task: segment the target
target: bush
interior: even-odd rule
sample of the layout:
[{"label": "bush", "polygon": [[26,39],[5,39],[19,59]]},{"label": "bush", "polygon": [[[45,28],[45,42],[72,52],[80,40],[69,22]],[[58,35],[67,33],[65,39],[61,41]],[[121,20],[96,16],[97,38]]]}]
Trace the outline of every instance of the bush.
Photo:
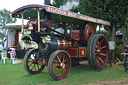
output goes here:
[{"label": "bush", "polygon": [[123,56],[119,54],[123,52],[124,52],[124,45],[120,44],[121,45],[116,45],[115,48],[115,61],[116,59],[117,58],[122,61],[123,61]]}]

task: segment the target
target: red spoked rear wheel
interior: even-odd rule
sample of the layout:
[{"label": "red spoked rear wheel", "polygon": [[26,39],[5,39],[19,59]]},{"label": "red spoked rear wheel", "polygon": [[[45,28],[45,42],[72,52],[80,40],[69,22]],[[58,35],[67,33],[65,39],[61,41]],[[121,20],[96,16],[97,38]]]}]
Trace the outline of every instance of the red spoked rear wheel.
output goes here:
[{"label": "red spoked rear wheel", "polygon": [[91,67],[96,69],[99,70],[103,69],[106,65],[108,60],[109,52],[109,48],[108,43],[105,37],[103,36],[105,35],[98,34],[93,36],[92,35],[92,39],[91,37],[89,41],[91,42],[88,42],[88,47],[87,45],[88,49],[88,54],[87,52],[88,56],[87,55],[88,59],[88,60]]},{"label": "red spoked rear wheel", "polygon": [[42,58],[40,57],[39,56],[38,49],[33,49],[29,50],[25,55],[24,60],[24,67],[27,72],[33,74],[39,73],[44,69],[45,65]]},{"label": "red spoked rear wheel", "polygon": [[94,62],[94,64],[97,69],[101,69],[105,67],[107,63],[109,54],[109,48],[108,43],[106,39],[103,35],[97,35],[95,39],[94,38],[94,42],[92,46],[93,50],[92,48],[92,54],[95,54],[91,56],[94,56],[92,57]]},{"label": "red spoked rear wheel", "polygon": [[62,50],[57,50],[59,51],[55,51],[50,57],[48,64],[48,70],[51,77],[56,80],[60,80],[66,78],[66,77],[70,71],[71,67],[71,60],[68,53],[67,52]]}]

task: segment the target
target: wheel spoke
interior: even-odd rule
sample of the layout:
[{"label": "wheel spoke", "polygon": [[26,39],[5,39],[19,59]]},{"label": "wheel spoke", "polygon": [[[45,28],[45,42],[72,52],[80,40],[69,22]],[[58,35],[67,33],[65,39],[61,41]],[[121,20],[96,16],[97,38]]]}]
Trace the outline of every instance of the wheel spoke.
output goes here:
[{"label": "wheel spoke", "polygon": [[103,49],[106,48],[106,45],[102,47],[99,49]]},{"label": "wheel spoke", "polygon": [[63,67],[62,69],[62,76],[63,74]]},{"label": "wheel spoke", "polygon": [[39,65],[37,64],[38,69],[39,69]]},{"label": "wheel spoke", "polygon": [[28,65],[29,68],[33,63],[30,63],[32,64]]},{"label": "wheel spoke", "polygon": [[58,69],[58,76],[60,76],[60,69]]},{"label": "wheel spoke", "polygon": [[98,48],[100,46],[99,41],[97,41]]},{"label": "wheel spoke", "polygon": [[53,66],[55,66],[57,65],[53,63]]},{"label": "wheel spoke", "polygon": [[36,65],[34,63],[34,69],[36,72]]},{"label": "wheel spoke", "polygon": [[62,54],[60,54],[60,61],[62,57]]},{"label": "wheel spoke", "polygon": [[103,38],[102,41],[101,40],[99,44],[101,44],[104,40]]},{"label": "wheel spoke", "polygon": [[38,65],[42,66],[39,62]]},{"label": "wheel spoke", "polygon": [[106,54],[100,53],[100,55],[102,55],[106,57]]},{"label": "wheel spoke", "polygon": [[57,56],[58,59],[61,64],[60,58]]},{"label": "wheel spoke", "polygon": [[35,63],[31,69],[31,71],[32,71],[35,65]]},{"label": "wheel spoke", "polygon": [[67,59],[63,61],[63,63],[67,61]]},{"label": "wheel spoke", "polygon": [[104,64],[104,61],[99,57],[98,57],[100,61]]},{"label": "wheel spoke", "polygon": [[63,56],[63,64],[65,60],[65,56]]},{"label": "wheel spoke", "polygon": [[100,64],[97,58],[96,59],[96,60],[99,66],[100,66]]},{"label": "wheel spoke", "polygon": [[37,63],[45,64],[42,62],[42,61],[37,61]]},{"label": "wheel spoke", "polygon": [[63,68],[62,68],[65,72],[67,70]]},{"label": "wheel spoke", "polygon": [[57,60],[55,60],[54,61],[57,65]]},{"label": "wheel spoke", "polygon": [[98,46],[96,45],[97,50],[98,48]]},{"label": "wheel spoke", "polygon": [[56,67],[52,70],[54,71],[57,67]]},{"label": "wheel spoke", "polygon": [[59,68],[55,74],[56,76],[59,71]]}]

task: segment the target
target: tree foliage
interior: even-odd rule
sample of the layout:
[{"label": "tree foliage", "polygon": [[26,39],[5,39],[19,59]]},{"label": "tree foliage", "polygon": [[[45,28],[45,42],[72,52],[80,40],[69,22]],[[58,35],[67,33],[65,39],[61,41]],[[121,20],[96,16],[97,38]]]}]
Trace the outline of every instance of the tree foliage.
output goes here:
[{"label": "tree foliage", "polygon": [[53,0],[54,2],[53,1],[53,6],[58,7],[58,9],[61,5],[65,4],[63,3],[67,1],[65,0]]},{"label": "tree foliage", "polygon": [[128,16],[128,1],[126,0],[81,0],[81,2],[79,6],[79,9],[81,13],[94,17],[106,20],[110,22],[111,22],[111,26],[115,26],[116,28],[124,26],[125,18],[126,17]]},{"label": "tree foliage", "polygon": [[128,41],[128,17],[126,17],[125,20],[125,25],[120,29],[123,34],[123,41],[126,42]]},{"label": "tree foliage", "polygon": [[[117,28],[119,28],[123,26],[124,26],[125,22],[125,19],[128,15],[128,0],[79,0],[80,2],[79,7],[76,9],[79,10],[80,13],[83,14],[93,17],[109,21],[110,23],[111,21],[111,25],[112,27],[115,26]],[[65,1],[65,0],[64,1],[60,0],[54,0],[54,6],[58,7],[66,2]]]},{"label": "tree foliage", "polygon": [[3,40],[7,32],[6,24],[9,23],[13,23],[17,20],[11,17],[11,12],[6,9],[2,9],[4,10],[0,10],[0,39]]}]

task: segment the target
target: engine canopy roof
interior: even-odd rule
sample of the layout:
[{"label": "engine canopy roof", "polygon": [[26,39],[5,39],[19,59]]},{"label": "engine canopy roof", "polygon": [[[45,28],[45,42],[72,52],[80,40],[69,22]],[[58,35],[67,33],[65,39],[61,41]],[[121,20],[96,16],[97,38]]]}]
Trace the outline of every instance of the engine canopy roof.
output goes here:
[{"label": "engine canopy roof", "polygon": [[44,18],[44,11],[46,11],[50,13],[51,13],[51,17],[53,20],[59,18],[61,16],[67,16],[67,18],[71,18],[73,22],[74,20],[73,19],[77,19],[85,21],[93,22],[99,24],[107,25],[110,26],[110,22],[95,18],[84,15],[69,11],[67,11],[51,6],[47,5],[43,5],[31,4],[33,5],[28,5],[21,7],[17,9],[12,12],[12,17],[21,18],[21,14],[24,14],[24,19],[33,19],[37,18],[37,11],[40,11],[40,16],[41,14],[40,18]]}]

